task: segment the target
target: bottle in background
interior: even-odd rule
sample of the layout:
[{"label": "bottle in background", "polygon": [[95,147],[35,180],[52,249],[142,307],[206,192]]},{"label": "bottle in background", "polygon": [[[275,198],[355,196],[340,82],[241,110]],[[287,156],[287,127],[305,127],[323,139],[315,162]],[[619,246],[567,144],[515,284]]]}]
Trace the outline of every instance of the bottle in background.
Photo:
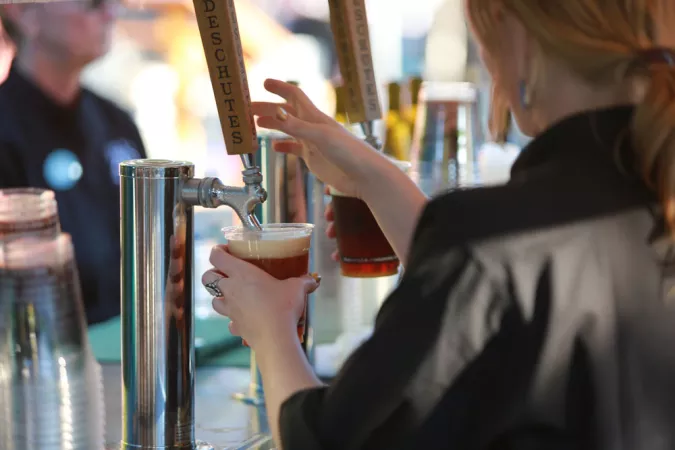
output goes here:
[{"label": "bottle in background", "polygon": [[345,94],[343,85],[335,85],[335,112],[334,116],[335,120],[344,126],[348,126],[349,124],[346,111],[346,106],[344,100],[344,96]]},{"label": "bottle in background", "polygon": [[409,124],[404,118],[401,111],[401,87],[399,83],[392,82],[388,84],[388,94],[389,108],[385,119],[386,123],[386,131],[383,152],[393,158],[404,161],[408,161],[411,141],[411,136]]},{"label": "bottle in background", "polygon": [[414,77],[410,79],[408,87],[410,102],[406,104],[405,108],[404,117],[409,124],[411,137],[413,135],[416,124],[420,90],[423,82],[422,77]]}]

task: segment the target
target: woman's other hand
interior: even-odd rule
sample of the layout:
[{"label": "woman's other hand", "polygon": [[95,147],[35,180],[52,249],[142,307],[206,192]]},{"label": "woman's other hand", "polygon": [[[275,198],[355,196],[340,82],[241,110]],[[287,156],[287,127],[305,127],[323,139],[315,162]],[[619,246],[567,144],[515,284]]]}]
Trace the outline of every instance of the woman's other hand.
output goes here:
[{"label": "woman's other hand", "polygon": [[260,269],[231,255],[225,246],[217,246],[211,251],[210,262],[214,268],[204,273],[201,280],[204,285],[217,281],[217,286],[222,295],[213,299],[213,307],[218,313],[231,319],[230,330],[235,335],[241,336],[253,348],[264,345],[274,345],[275,340],[291,337],[297,339],[297,324],[304,310],[306,295],[317,289],[319,284],[312,276],[307,276],[285,280],[278,280]]},{"label": "woman's other hand", "polygon": [[345,194],[360,198],[361,180],[367,181],[368,169],[367,158],[383,158],[380,154],[349,132],[337,122],[320,111],[298,87],[278,80],[266,80],[265,87],[269,92],[276,94],[286,100],[284,104],[261,102],[253,102],[253,114],[258,117],[257,123],[260,127],[278,130],[294,137],[294,141],[278,142],[275,147],[276,151],[293,154],[302,158],[313,173],[326,184],[334,187]]}]

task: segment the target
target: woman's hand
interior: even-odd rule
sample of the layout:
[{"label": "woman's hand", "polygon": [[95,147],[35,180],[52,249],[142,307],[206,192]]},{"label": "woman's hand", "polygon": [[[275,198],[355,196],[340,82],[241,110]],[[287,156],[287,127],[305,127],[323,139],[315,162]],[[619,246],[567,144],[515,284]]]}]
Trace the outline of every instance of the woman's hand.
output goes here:
[{"label": "woman's hand", "polygon": [[278,130],[295,138],[296,142],[289,141],[276,144],[275,150],[300,156],[310,169],[320,180],[347,195],[358,198],[366,202],[400,260],[405,265],[417,221],[427,201],[423,193],[407,175],[388,158],[356,137],[335,121],[319,111],[298,87],[276,80],[267,80],[264,85],[267,90],[284,98],[287,104],[265,103],[253,103],[253,112],[258,118],[258,126]]},{"label": "woman's hand", "polygon": [[337,122],[320,111],[298,87],[278,80],[266,80],[265,87],[268,91],[286,99],[286,104],[263,102],[253,102],[253,114],[258,117],[257,123],[260,127],[282,131],[295,139],[296,141],[280,142],[275,145],[275,151],[294,154],[302,158],[313,173],[325,183],[350,196],[360,197],[361,181],[368,179],[368,158],[383,158],[383,156],[349,132]]},{"label": "woman's hand", "polygon": [[274,345],[275,340],[289,338],[297,339],[297,324],[304,310],[306,295],[317,289],[319,284],[312,276],[283,280],[278,280],[260,269],[231,255],[225,246],[217,246],[211,251],[210,262],[215,268],[204,273],[201,282],[205,285],[215,282],[222,296],[214,298],[213,307],[218,313],[231,319],[230,329],[233,334],[243,337],[254,350],[260,346]]}]

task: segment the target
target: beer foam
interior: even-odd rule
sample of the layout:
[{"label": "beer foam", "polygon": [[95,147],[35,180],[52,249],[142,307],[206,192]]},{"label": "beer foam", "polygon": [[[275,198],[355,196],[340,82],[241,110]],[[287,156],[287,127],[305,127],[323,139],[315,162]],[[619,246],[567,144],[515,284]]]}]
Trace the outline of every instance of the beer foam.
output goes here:
[{"label": "beer foam", "polygon": [[26,222],[46,219],[57,215],[57,204],[53,191],[29,188],[17,188],[15,189],[0,189],[0,222],[10,223],[13,222]]},{"label": "beer foam", "polygon": [[70,235],[62,232],[60,235],[51,238],[37,237],[26,237],[0,242],[0,269],[8,269],[13,270],[43,268],[59,266],[73,260],[73,249]]},{"label": "beer foam", "polygon": [[251,259],[279,259],[303,255],[309,252],[313,226],[308,224],[299,224],[295,227],[291,224],[274,224],[264,226],[262,231],[248,230],[240,227],[223,229],[230,253],[240,258]]}]

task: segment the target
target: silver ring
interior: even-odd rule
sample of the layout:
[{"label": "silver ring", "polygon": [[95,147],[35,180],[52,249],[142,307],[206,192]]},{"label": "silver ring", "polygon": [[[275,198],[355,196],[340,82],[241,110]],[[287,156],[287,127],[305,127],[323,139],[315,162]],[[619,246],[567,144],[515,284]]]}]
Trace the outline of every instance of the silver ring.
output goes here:
[{"label": "silver ring", "polygon": [[204,286],[209,293],[211,295],[215,297],[223,297],[223,292],[219,289],[218,285],[219,281],[224,278],[221,277],[211,282],[204,284]]}]

